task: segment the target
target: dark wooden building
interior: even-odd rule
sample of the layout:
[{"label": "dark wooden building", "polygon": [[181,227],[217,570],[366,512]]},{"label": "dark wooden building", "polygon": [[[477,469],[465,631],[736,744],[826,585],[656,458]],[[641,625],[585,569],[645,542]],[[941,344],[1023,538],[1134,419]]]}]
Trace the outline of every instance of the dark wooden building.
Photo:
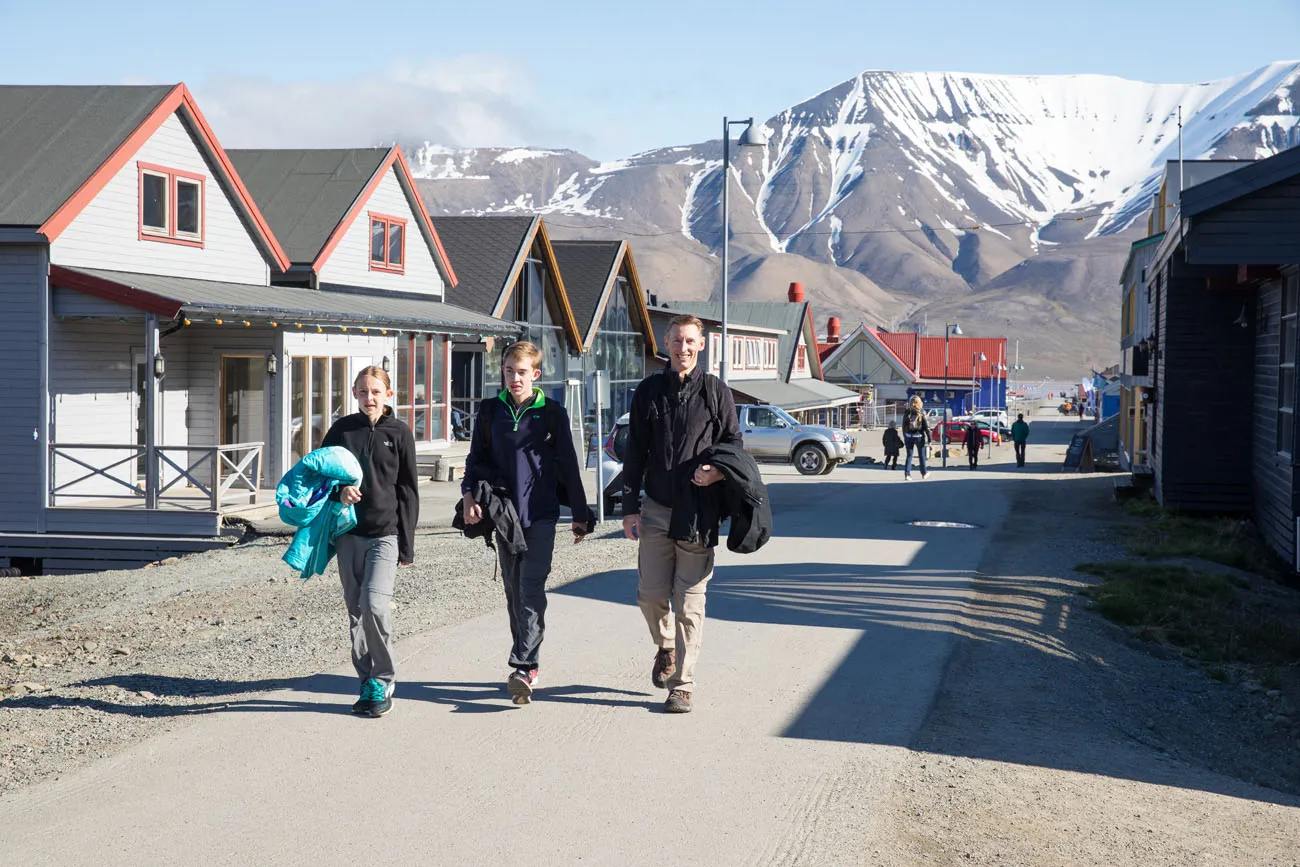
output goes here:
[{"label": "dark wooden building", "polygon": [[1162,504],[1185,512],[1253,514],[1264,537],[1287,561],[1297,564],[1297,469],[1296,428],[1298,329],[1300,281],[1300,149],[1293,149],[1185,189],[1152,265],[1154,343],[1150,373],[1155,386],[1155,415],[1150,444],[1157,496]]}]

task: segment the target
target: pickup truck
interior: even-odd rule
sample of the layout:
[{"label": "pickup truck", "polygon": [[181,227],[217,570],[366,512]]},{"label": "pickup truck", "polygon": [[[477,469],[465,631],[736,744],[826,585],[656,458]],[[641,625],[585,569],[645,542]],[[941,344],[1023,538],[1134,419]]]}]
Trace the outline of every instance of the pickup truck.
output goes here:
[{"label": "pickup truck", "polygon": [[776,461],[793,464],[798,472],[805,475],[829,474],[838,464],[855,460],[856,440],[846,431],[826,426],[801,424],[778,406],[739,404],[736,409],[746,451],[758,461]]}]

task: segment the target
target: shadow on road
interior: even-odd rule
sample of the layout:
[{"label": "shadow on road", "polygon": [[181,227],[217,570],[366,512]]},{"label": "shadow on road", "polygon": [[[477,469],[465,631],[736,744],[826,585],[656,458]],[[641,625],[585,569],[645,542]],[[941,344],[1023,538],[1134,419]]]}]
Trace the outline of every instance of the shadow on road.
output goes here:
[{"label": "shadow on road", "polygon": [[[859,630],[862,635],[783,731],[784,737],[891,745],[947,754],[1060,769],[1297,805],[1300,777],[1253,772],[1269,763],[1269,750],[1295,750],[1292,743],[1245,731],[1223,708],[1221,686],[1177,661],[1152,658],[1092,612],[1078,592],[1084,579],[1070,572],[1090,534],[1113,535],[1119,531],[1109,492],[1113,480],[1104,476],[951,479],[944,474],[902,487],[864,486],[857,481],[780,482],[769,484],[779,536],[804,540],[809,562],[778,565],[736,563],[718,567],[708,587],[708,617],[715,620]],[[921,543],[910,561],[898,566],[843,564],[825,559],[835,540],[851,537],[856,525],[861,540]],[[554,592],[635,606],[635,579],[624,570],[592,576]],[[1260,739],[1254,763],[1225,758],[1193,731],[1199,725],[1233,736]],[[916,528],[905,522],[918,519],[982,523],[977,530]],[[1240,780],[1278,790],[1275,797]]]}]

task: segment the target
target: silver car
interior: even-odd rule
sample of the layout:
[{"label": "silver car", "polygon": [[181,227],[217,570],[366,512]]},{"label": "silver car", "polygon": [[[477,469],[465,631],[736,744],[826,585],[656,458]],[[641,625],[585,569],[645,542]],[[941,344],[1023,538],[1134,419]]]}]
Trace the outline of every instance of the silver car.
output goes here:
[{"label": "silver car", "polygon": [[757,460],[792,463],[801,475],[829,474],[837,464],[854,461],[857,441],[846,431],[828,426],[803,424],[797,421],[784,410],[778,406],[741,404],[736,407],[746,451]]}]

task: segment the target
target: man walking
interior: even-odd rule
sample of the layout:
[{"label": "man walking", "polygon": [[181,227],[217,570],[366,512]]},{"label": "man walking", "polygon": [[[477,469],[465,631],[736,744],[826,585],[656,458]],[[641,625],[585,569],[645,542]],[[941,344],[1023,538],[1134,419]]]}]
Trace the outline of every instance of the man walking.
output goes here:
[{"label": "man walking", "polygon": [[623,522],[626,537],[638,541],[638,602],[658,649],[652,669],[652,684],[670,690],[664,709],[668,713],[685,713],[691,711],[695,667],[700,649],[705,611],[705,590],[715,562],[706,527],[701,527],[694,508],[702,489],[722,481],[723,474],[704,460],[709,449],[721,443],[742,444],[732,393],[718,378],[696,367],[704,343],[703,323],[695,316],[683,315],[672,318],[666,338],[670,367],[645,378],[636,389],[631,406],[624,463]]},{"label": "man walking", "polygon": [[1025,467],[1025,461],[1027,441],[1029,434],[1029,425],[1025,422],[1023,413],[1019,413],[1016,420],[1011,427],[1011,435],[1013,442],[1017,467]]}]

